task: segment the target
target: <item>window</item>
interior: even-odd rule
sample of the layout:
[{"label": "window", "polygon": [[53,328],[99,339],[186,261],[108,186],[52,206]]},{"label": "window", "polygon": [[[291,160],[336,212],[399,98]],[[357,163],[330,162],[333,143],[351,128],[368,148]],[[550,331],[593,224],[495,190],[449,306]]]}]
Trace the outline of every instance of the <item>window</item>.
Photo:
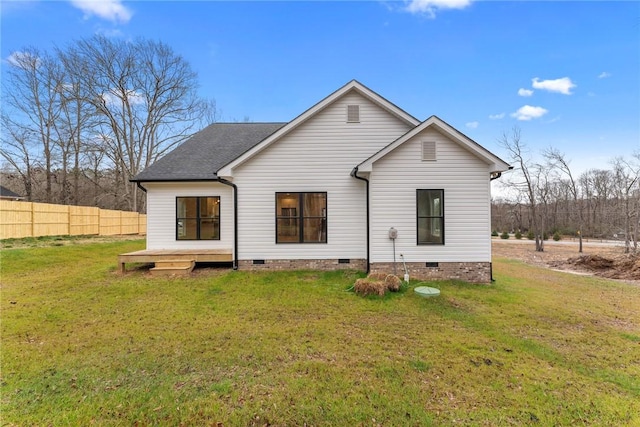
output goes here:
[{"label": "window", "polygon": [[276,193],[276,243],[327,243],[327,193],[321,192],[315,192],[313,193]]},{"label": "window", "polygon": [[177,240],[220,240],[220,197],[177,197],[176,202],[176,235]]},{"label": "window", "polygon": [[417,192],[417,245],[440,244],[444,244],[444,190],[419,190]]}]

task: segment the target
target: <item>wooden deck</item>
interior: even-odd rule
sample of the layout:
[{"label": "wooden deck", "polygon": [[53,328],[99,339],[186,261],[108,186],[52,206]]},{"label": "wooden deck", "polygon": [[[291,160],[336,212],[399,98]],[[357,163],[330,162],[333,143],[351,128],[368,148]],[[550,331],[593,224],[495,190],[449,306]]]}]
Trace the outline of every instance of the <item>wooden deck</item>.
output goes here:
[{"label": "wooden deck", "polygon": [[155,263],[159,261],[170,261],[187,260],[204,263],[213,262],[233,262],[233,254],[231,250],[219,249],[202,249],[198,250],[142,250],[118,255],[118,261],[120,272],[123,273],[126,271],[125,263]]}]

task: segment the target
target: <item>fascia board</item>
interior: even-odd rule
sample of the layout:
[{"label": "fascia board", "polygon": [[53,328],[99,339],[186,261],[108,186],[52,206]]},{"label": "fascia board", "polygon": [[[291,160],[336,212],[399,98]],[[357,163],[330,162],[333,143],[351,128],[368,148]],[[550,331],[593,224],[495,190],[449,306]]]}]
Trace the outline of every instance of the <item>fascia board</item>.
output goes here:
[{"label": "fascia board", "polygon": [[500,172],[508,170],[510,166],[499,158],[440,119],[436,116],[432,116],[413,129],[412,129],[392,143],[388,145],[365,161],[358,165],[358,170],[364,172],[372,172],[373,164],[393,150],[429,127],[433,126],[437,127],[439,131],[475,155],[489,165],[491,165],[490,172]]},{"label": "fascia board", "polygon": [[356,80],[352,80],[344,86],[331,94],[304,112],[286,125],[246,152],[237,158],[221,168],[215,173],[219,176],[232,177],[233,173],[233,169],[239,166],[287,134],[348,92],[355,89],[362,95],[401,119],[414,126],[418,124],[418,120],[392,103],[360,83]]},{"label": "fascia board", "polygon": [[434,123],[440,130],[444,132],[453,140],[459,143],[464,148],[471,152],[491,166],[491,172],[500,172],[508,170],[510,166],[488,150],[437,117],[434,117],[435,119]]}]

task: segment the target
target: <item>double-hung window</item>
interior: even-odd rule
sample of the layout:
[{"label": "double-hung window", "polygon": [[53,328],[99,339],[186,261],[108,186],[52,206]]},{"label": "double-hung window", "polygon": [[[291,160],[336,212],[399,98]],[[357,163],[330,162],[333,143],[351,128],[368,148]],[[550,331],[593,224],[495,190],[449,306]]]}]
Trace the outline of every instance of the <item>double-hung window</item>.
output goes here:
[{"label": "double-hung window", "polygon": [[429,190],[417,189],[417,245],[444,244],[444,190]]},{"label": "double-hung window", "polygon": [[327,243],[327,192],[302,192],[284,193],[278,192],[276,195],[276,243]]},{"label": "double-hung window", "polygon": [[220,240],[220,196],[213,197],[176,197],[176,236],[177,240]]}]

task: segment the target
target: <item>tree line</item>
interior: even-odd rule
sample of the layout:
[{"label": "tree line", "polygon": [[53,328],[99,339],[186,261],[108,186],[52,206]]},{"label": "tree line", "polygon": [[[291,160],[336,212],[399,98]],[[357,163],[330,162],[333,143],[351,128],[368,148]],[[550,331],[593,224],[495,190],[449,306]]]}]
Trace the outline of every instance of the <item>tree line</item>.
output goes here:
[{"label": "tree line", "polygon": [[[199,98],[197,75],[183,58],[162,42],[140,39],[133,41],[116,40],[97,35],[51,51],[28,47],[10,56],[2,87],[0,157],[3,161],[0,170],[3,185],[25,196],[28,201],[95,206],[103,208],[145,212],[145,196],[128,180],[203,127],[217,120],[219,114],[214,100]],[[609,168],[587,170],[577,177],[565,155],[552,148],[543,151],[542,162],[532,162],[518,127],[502,135],[500,142],[515,169],[501,179],[510,196],[492,201],[492,230],[533,232],[537,250],[544,250],[544,235],[557,231],[577,236],[581,252],[583,236],[605,238],[625,238],[627,250],[637,250],[640,224],[640,153],[612,160]]]},{"label": "tree line", "polygon": [[3,86],[1,122],[2,130],[0,153],[2,160],[2,182],[21,192],[29,201],[97,206],[105,208],[145,211],[144,196],[130,179],[202,127],[215,121],[217,113],[215,101],[198,97],[198,76],[183,58],[162,42],[140,39],[133,41],[116,40],[99,35],[79,40],[64,48],[46,52],[30,46],[10,56]]},{"label": "tree line", "polygon": [[557,149],[551,148],[542,151],[542,162],[533,162],[526,144],[522,138],[520,129],[516,127],[502,135],[500,143],[507,153],[514,170],[506,175],[502,183],[509,195],[492,200],[492,229],[501,231],[519,231],[533,234],[537,251],[544,251],[544,237],[556,232],[574,236],[578,239],[578,251],[582,252],[582,237],[625,240],[625,252],[638,251],[638,240],[640,229],[640,151],[626,157],[618,157],[611,160],[608,168],[589,169],[578,175],[571,169],[569,159]]}]

